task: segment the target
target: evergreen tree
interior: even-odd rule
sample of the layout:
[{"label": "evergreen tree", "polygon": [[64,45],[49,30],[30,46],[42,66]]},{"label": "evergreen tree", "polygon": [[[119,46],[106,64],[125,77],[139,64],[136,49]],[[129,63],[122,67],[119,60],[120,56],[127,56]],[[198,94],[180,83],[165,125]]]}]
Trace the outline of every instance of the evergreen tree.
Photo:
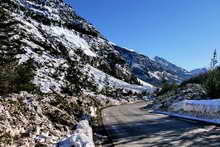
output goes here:
[{"label": "evergreen tree", "polygon": [[214,69],[216,66],[218,62],[217,55],[217,50],[215,49],[213,54],[213,58],[211,60],[211,69]]},{"label": "evergreen tree", "polygon": [[206,79],[204,80],[202,84],[206,91],[208,96],[210,96],[212,98],[219,98],[220,96],[220,68],[218,68],[220,67],[216,68],[213,70],[208,72],[207,75]]},{"label": "evergreen tree", "polygon": [[66,80],[68,81],[63,88],[63,93],[68,93],[70,95],[80,95],[84,86],[83,87],[84,81],[85,80],[87,79],[83,79],[83,72],[82,74],[81,70],[83,66],[81,65],[76,61],[71,61],[69,64],[70,67],[68,69],[66,75]]},{"label": "evergreen tree", "polygon": [[106,73],[105,76],[104,81],[103,81],[106,87],[109,87],[110,83],[109,81],[109,77]]},{"label": "evergreen tree", "polygon": [[22,48],[22,33],[19,32],[18,23],[10,14],[6,9],[0,7],[0,95],[3,95],[14,92],[18,93],[20,91],[25,91],[32,92],[36,90],[36,86],[31,83],[35,75],[35,67],[33,66],[34,62],[34,61],[30,59],[26,63],[20,64],[18,62],[18,58],[17,60],[16,55],[23,53]]},{"label": "evergreen tree", "polygon": [[68,59],[69,67],[66,74],[66,77],[65,77],[67,81],[63,87],[62,86],[62,91],[63,93],[67,93],[69,95],[73,95],[77,96],[81,95],[83,89],[90,90],[96,92],[97,90],[97,86],[95,83],[94,76],[90,76],[89,71],[91,70],[89,69],[86,70],[85,67],[81,62],[76,59],[75,60],[75,61]]},{"label": "evergreen tree", "polygon": [[113,92],[114,93],[113,91],[116,89],[113,87],[112,88],[110,84],[109,75],[107,74],[105,74],[105,76],[103,80],[104,87],[103,88],[101,92],[103,94],[107,96],[113,96]]},{"label": "evergreen tree", "polygon": [[19,53],[21,44],[20,40],[21,39],[17,37],[19,33],[17,30],[18,30],[17,25],[18,21],[17,23],[9,14],[10,13],[5,10],[6,9],[0,8],[0,65],[4,65],[14,61],[16,60],[15,55]]}]

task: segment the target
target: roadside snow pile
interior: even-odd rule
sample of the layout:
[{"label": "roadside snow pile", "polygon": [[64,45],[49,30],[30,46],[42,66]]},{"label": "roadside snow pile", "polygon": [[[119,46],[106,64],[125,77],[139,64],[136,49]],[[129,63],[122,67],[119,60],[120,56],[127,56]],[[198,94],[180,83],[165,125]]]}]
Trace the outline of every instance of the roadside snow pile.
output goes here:
[{"label": "roadside snow pile", "polygon": [[185,100],[178,103],[174,103],[171,107],[172,110],[177,111],[182,111],[180,110],[187,112],[194,112],[201,113],[206,114],[204,113],[209,113],[211,114],[220,112],[220,99],[217,99],[213,100]]},{"label": "roadside snow pile", "polygon": [[74,134],[58,143],[57,146],[60,147],[72,147],[70,146],[79,147],[95,147],[93,140],[93,135],[92,128],[90,126],[88,121],[86,120],[82,120],[82,122],[81,120],[77,126],[77,128],[74,133]]},{"label": "roadside snow pile", "polygon": [[194,119],[204,121],[215,123],[220,123],[220,99],[217,99],[213,100],[186,100],[176,103],[172,104],[169,109],[169,113],[170,111],[172,115],[180,115],[184,117],[188,117]]}]

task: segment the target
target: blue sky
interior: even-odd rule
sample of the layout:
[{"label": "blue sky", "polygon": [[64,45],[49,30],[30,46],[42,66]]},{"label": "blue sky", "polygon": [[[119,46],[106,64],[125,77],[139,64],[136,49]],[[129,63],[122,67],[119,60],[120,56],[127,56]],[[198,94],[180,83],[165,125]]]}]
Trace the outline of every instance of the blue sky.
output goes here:
[{"label": "blue sky", "polygon": [[200,67],[208,66],[215,47],[220,54],[220,0],[77,0],[64,0],[68,3],[77,11],[77,13],[88,20],[106,37],[111,41],[123,47],[126,47],[151,57],[156,56],[160,56],[180,66],[189,70]]}]

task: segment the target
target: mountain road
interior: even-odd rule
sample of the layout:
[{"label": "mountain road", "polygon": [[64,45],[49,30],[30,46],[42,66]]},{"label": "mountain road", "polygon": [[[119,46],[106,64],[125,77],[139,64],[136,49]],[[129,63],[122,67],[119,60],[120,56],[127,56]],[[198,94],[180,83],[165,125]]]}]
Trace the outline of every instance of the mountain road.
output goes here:
[{"label": "mountain road", "polygon": [[140,109],[147,105],[147,102],[144,101],[139,103],[126,105],[115,106],[107,108],[102,111],[103,123],[110,137],[112,138],[114,146],[119,147],[149,147],[153,146],[164,147],[185,147],[191,146],[195,147],[210,146],[220,146],[220,127],[215,126],[206,124],[199,122],[181,119],[179,119],[165,115],[152,113],[151,110],[146,110]]}]

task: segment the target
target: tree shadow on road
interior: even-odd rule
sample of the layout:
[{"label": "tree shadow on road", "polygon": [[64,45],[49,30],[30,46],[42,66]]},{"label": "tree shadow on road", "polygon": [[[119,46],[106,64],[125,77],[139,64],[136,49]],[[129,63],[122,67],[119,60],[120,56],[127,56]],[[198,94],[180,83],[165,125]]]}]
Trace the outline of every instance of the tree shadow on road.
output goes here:
[{"label": "tree shadow on road", "polygon": [[[210,131],[206,131],[209,126],[202,123],[194,123],[176,119],[174,118],[170,118],[164,117],[166,118],[160,118],[148,120],[144,120],[131,122],[127,123],[117,123],[110,126],[105,126],[110,133],[115,144],[115,145],[134,146],[162,146],[166,147],[179,146],[200,146],[198,147],[205,146],[220,146],[220,128],[216,127]],[[114,127],[114,129],[111,128]]]}]

